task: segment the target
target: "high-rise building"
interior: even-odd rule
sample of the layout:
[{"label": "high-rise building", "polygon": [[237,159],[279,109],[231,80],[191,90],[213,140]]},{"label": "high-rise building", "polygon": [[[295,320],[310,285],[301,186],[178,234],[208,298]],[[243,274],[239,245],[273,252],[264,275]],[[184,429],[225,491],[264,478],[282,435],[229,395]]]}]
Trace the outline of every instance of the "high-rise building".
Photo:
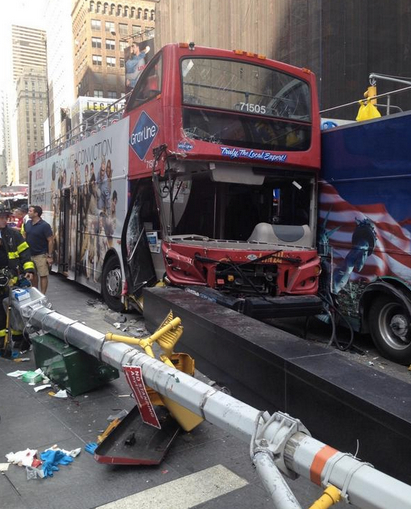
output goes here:
[{"label": "high-rise building", "polygon": [[34,28],[12,25],[12,38],[13,82],[17,82],[18,78],[23,74],[24,68],[39,67],[46,68],[47,64],[46,51],[46,35],[45,31]]},{"label": "high-rise building", "polygon": [[47,0],[45,11],[45,18],[47,30],[47,60],[49,103],[49,115],[50,141],[56,140],[61,136],[65,134],[67,128],[65,120],[65,116],[75,99],[74,90],[73,67],[73,41],[71,16],[72,0]]},{"label": "high-rise building", "polygon": [[74,46],[74,84],[76,97],[83,96],[112,99],[121,98],[125,90],[125,70],[124,51],[134,38],[139,41],[152,37],[154,28],[156,2],[149,0],[138,1],[134,0],[107,2],[91,0],[74,0],[72,15]]},{"label": "high-rise building", "polygon": [[2,159],[0,166],[0,185],[4,185],[12,181],[13,176],[9,174],[8,169],[10,167],[12,158],[11,151],[11,137],[10,126],[9,103],[7,94],[3,89],[0,92],[0,152]]},{"label": "high-rise building", "polygon": [[15,85],[16,101],[17,136],[18,152],[18,180],[22,183],[27,182],[28,168],[28,158],[30,153],[41,149],[44,145],[43,121],[48,117],[47,65],[46,56],[46,35],[45,31],[34,28],[12,25],[12,52],[13,80]]}]

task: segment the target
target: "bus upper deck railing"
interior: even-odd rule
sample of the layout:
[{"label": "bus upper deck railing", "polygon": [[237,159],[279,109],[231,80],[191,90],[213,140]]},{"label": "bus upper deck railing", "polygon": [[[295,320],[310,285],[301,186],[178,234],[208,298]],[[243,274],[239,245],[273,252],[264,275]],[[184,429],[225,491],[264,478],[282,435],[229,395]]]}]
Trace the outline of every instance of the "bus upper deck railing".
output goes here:
[{"label": "bus upper deck railing", "polygon": [[[375,84],[377,78],[380,79],[401,83],[408,83],[410,86],[380,94],[367,98],[368,100],[377,99],[385,97],[387,98],[387,104],[375,104],[382,108],[386,108],[386,115],[390,115],[393,108],[400,111],[404,111],[398,106],[391,104],[391,96],[397,94],[407,91],[411,90],[411,81],[403,80],[384,75],[377,74],[372,72],[369,76],[370,83]],[[355,105],[358,106],[359,102],[364,101],[364,97],[360,99],[329,108],[320,111],[320,114]]]},{"label": "bus upper deck railing", "polygon": [[[35,162],[40,162],[47,158],[52,156],[73,145],[95,133],[102,130],[115,123],[123,117],[125,107],[127,100],[131,93],[131,91],[118,100],[110,104],[68,132],[64,135],[53,141],[39,152],[36,153]],[[118,105],[118,109],[112,110]]]}]

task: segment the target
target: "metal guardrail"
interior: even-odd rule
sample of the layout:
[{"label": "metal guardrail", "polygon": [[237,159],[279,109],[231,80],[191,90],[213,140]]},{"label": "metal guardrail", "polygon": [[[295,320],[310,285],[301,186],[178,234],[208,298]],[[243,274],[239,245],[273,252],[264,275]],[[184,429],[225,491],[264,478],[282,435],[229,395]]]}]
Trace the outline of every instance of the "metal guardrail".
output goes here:
[{"label": "metal guardrail", "polygon": [[[104,108],[96,113],[88,119],[77,126],[64,135],[55,140],[45,147],[40,152],[36,154],[36,162],[40,162],[56,154],[93,134],[98,131],[105,128],[121,119],[123,115],[126,104],[131,92],[114,102],[108,105]],[[113,112],[113,108],[121,103],[120,108]]]},{"label": "metal guardrail", "polygon": [[[320,111],[320,114],[342,108],[354,105],[358,106],[358,104],[362,101],[364,101],[364,98],[361,98],[361,99],[329,108]],[[396,94],[401,93],[408,90],[411,90],[411,86],[409,86],[400,89],[381,94],[376,94],[378,95],[368,98],[371,99],[376,99],[384,97],[389,97]],[[395,107],[390,104],[388,105],[378,105],[381,106],[386,106],[390,108]]]},{"label": "metal guardrail", "polygon": [[[369,81],[371,86],[375,86],[377,82],[377,79],[382,80],[398,83],[406,84],[410,86],[408,86],[397,90],[393,90],[389,92],[375,95],[371,97],[367,97],[367,100],[372,100],[387,97],[387,104],[377,104],[375,105],[381,108],[386,108],[386,115],[391,114],[391,109],[395,109],[400,111],[404,111],[398,106],[391,104],[391,96],[411,89],[411,80],[407,80],[402,78],[381,74],[375,73],[370,73],[369,77]],[[329,108],[320,111],[320,114],[327,112],[332,111],[354,105],[358,105],[358,104],[365,100],[362,97],[361,99]]]}]

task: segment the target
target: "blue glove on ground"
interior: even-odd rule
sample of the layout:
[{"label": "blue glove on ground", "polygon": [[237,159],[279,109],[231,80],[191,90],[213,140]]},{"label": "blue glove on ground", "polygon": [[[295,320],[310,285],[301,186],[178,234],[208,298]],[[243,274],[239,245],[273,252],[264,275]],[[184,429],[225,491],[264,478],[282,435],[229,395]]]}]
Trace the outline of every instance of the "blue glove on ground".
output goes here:
[{"label": "blue glove on ground", "polygon": [[59,459],[58,464],[61,465],[68,465],[72,463],[73,462],[73,458],[69,456],[64,454],[64,456],[63,457]]},{"label": "blue glove on ground", "polygon": [[41,467],[44,473],[44,477],[52,477],[54,471],[58,471],[59,469],[58,467],[54,465],[47,461],[43,463]]},{"label": "blue glove on ground", "polygon": [[73,458],[67,455],[61,450],[48,450],[41,453],[40,457],[43,462],[42,467],[44,473],[44,477],[53,476],[53,472],[59,471],[58,465],[67,465],[73,462]]},{"label": "blue glove on ground", "polygon": [[41,460],[44,461],[49,462],[54,465],[67,465],[73,462],[73,458],[67,455],[62,451],[57,449],[58,450],[52,450],[44,451],[40,456]]},{"label": "blue glove on ground", "polygon": [[94,442],[89,442],[91,443],[87,443],[85,447],[85,451],[91,454],[95,454],[94,453],[98,446],[98,444]]}]

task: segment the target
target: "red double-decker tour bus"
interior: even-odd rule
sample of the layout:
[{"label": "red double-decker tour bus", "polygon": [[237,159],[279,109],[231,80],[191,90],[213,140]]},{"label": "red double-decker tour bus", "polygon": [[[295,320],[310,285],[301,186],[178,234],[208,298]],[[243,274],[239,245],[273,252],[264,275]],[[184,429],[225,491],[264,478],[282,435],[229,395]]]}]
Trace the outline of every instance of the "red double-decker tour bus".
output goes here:
[{"label": "red double-decker tour bus", "polygon": [[316,249],[317,183],[320,162],[320,123],[315,76],[309,71],[274,61],[253,53],[198,47],[191,43],[167,45],[153,57],[142,73],[128,99],[121,119],[107,117],[89,134],[86,125],[62,148],[45,151],[30,169],[31,203],[42,205],[56,235],[54,269],[100,292],[113,310],[138,301],[143,288],[162,280],[167,284],[186,287],[239,311],[258,317],[310,314],[320,309],[317,293],[320,262]]}]

